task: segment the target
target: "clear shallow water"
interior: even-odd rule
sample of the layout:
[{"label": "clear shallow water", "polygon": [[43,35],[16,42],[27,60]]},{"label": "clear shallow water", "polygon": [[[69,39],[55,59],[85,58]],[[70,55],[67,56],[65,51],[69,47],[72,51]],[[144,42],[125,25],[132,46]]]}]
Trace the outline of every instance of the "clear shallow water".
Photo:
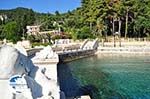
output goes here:
[{"label": "clear shallow water", "polygon": [[94,86],[97,90],[92,92],[92,97],[95,99],[150,99],[150,56],[139,56],[113,55],[97,55],[99,56],[95,56],[78,60],[67,63],[67,66],[71,69],[72,75],[76,77],[80,82],[81,86],[89,86],[87,85]]}]

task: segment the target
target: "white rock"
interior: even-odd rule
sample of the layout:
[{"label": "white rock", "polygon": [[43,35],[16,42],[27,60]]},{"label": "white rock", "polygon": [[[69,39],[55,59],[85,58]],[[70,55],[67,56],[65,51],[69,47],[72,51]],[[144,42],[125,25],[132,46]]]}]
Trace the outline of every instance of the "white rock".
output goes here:
[{"label": "white rock", "polygon": [[[28,90],[27,86],[22,93],[17,95],[16,97],[22,97],[21,99],[31,99],[31,93],[33,99],[41,98],[42,99],[47,99],[43,97],[48,97],[51,99],[51,97],[54,97],[54,99],[60,99],[60,96],[59,91],[60,93],[59,87],[56,80],[51,80],[46,77],[48,76],[41,72],[43,71],[37,67],[33,65],[32,61],[25,55],[23,53],[26,53],[22,51],[22,53],[18,51],[18,50],[10,46],[5,46],[7,45],[0,47],[0,58],[1,56],[0,65],[0,89],[5,89],[2,91],[0,91],[2,99],[12,99],[13,95],[11,94],[14,93],[10,88],[8,84],[9,83],[6,83],[8,78],[9,78],[14,75],[26,75],[23,77],[25,77],[27,84],[29,88]],[[48,51],[52,48],[48,47],[41,53],[47,52],[47,56],[48,55],[52,52],[49,53]],[[3,81],[2,79],[7,79],[5,80]],[[2,93],[5,92],[5,94]],[[41,56],[44,57],[46,56]],[[17,98],[19,99],[21,98]]]},{"label": "white rock", "polygon": [[50,46],[45,47],[43,50],[39,51],[41,52],[36,53],[35,57],[33,57],[33,60],[40,59],[44,59],[53,58],[54,54],[55,54]]}]

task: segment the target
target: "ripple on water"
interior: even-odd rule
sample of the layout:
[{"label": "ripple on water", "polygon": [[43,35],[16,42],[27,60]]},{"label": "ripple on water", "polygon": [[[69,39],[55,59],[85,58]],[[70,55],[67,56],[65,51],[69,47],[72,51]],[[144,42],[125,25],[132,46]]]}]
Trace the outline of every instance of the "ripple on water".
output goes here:
[{"label": "ripple on water", "polygon": [[[97,95],[97,96],[102,98],[103,99],[150,99],[150,63],[144,62],[150,59],[149,58],[150,56],[126,56],[120,55],[122,56],[116,55],[108,55],[110,56],[104,55],[106,56],[95,56],[78,60],[68,63],[74,75],[79,79],[80,79],[80,82],[84,85],[92,84],[97,87],[99,91]],[[97,99],[99,98],[94,98]]]}]

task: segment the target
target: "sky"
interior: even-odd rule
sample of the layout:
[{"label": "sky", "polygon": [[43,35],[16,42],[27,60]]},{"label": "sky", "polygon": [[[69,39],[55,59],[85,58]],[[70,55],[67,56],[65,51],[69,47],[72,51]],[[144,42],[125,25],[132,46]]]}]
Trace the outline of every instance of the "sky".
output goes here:
[{"label": "sky", "polygon": [[77,8],[78,7],[80,7],[81,3],[80,4],[81,0],[0,0],[0,9],[11,9],[15,8],[20,7],[30,8],[37,12],[41,12],[45,13],[49,12],[50,13],[54,13],[55,11],[59,11],[61,13],[67,12],[69,9],[70,11]]}]

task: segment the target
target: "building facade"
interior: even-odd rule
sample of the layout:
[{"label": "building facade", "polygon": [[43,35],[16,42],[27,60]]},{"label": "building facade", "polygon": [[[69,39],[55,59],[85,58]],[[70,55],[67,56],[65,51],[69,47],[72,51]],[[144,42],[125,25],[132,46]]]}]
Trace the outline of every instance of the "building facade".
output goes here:
[{"label": "building facade", "polygon": [[28,26],[26,27],[27,31],[27,34],[30,35],[37,35],[40,31],[40,26]]}]

